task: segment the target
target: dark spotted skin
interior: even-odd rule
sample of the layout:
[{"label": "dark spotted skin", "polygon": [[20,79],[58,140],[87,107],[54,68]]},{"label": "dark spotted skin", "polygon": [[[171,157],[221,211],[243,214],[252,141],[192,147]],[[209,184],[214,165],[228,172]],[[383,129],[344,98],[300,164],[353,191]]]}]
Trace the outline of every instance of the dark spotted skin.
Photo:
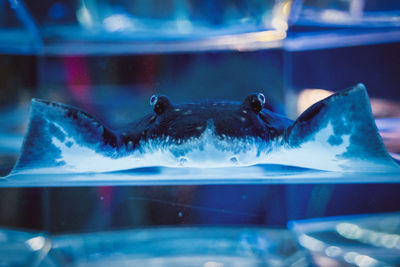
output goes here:
[{"label": "dark spotted skin", "polygon": [[233,101],[209,100],[201,102],[197,102],[180,104],[174,104],[165,96],[151,96],[150,103],[153,107],[154,112],[134,122],[116,134],[120,136],[121,145],[125,145],[132,148],[137,148],[141,141],[146,141],[150,139],[160,139],[169,137],[172,142],[181,142],[187,139],[200,136],[208,126],[213,124],[216,135],[221,138],[232,137],[238,138],[255,137],[267,141],[271,140],[281,135],[288,126],[292,124],[292,121],[263,108],[265,100],[263,94],[250,94],[242,103]]}]

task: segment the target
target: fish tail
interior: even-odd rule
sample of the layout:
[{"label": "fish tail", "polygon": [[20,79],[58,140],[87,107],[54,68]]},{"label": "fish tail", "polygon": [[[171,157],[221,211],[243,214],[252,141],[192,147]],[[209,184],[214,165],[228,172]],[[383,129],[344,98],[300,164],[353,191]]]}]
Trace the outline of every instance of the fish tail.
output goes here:
[{"label": "fish tail", "polygon": [[[316,157],[313,157],[313,151],[303,157],[309,157],[311,161],[317,161],[321,162],[328,160],[332,161],[332,170],[339,170],[362,171],[376,171],[399,170],[399,166],[395,162],[390,156],[386,149],[375,123],[366,89],[362,83],[334,94],[327,98],[314,104],[301,114],[295,122],[286,130],[285,137],[288,146],[295,149],[310,148],[314,147]],[[324,168],[329,170],[329,164]],[[324,152],[318,154],[318,150]]]}]

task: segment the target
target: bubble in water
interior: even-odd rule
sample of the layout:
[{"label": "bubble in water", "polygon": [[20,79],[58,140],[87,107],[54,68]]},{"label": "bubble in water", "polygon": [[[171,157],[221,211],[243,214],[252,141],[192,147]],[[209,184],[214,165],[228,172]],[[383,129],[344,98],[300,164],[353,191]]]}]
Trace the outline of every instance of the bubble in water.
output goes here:
[{"label": "bubble in water", "polygon": [[179,160],[179,164],[180,166],[184,166],[184,164],[189,160],[185,157],[180,157]]},{"label": "bubble in water", "polygon": [[233,164],[238,164],[238,160],[236,156],[234,156],[230,158],[230,162]]}]

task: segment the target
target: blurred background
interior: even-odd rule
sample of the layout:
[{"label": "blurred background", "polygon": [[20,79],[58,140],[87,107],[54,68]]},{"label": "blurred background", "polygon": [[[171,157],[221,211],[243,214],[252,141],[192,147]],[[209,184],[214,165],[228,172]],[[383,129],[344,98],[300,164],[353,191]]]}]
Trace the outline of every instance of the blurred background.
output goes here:
[{"label": "blurred background", "polygon": [[[174,102],[212,98],[242,100],[250,92],[261,92],[267,97],[266,107],[294,119],[311,104],[333,93],[361,82],[366,84],[377,126],[392,157],[400,159],[400,2],[396,0],[138,0],[131,1],[119,0],[0,0],[0,176],[8,174],[17,159],[28,121],[30,99],[41,98],[78,106],[94,115],[113,128],[121,127],[151,111],[149,99],[152,94],[165,94]],[[283,184],[241,185],[122,186],[52,187],[34,187],[30,184],[20,188],[0,188],[0,225],[7,228],[21,228],[50,233],[86,232],[168,225],[203,225],[212,226],[245,225],[285,229],[288,221],[332,216],[392,212],[400,211],[400,183],[369,183],[367,178],[365,183],[349,184],[322,183],[298,184],[294,181]],[[379,266],[380,262],[393,263],[384,259],[364,265],[352,258],[324,253],[338,265]],[[298,247],[282,254],[282,259],[297,252]],[[40,235],[42,243],[39,250],[44,249],[47,236]],[[398,225],[391,228],[391,234],[399,234]],[[268,234],[266,240],[278,242]],[[306,266],[310,261],[305,257]]]}]

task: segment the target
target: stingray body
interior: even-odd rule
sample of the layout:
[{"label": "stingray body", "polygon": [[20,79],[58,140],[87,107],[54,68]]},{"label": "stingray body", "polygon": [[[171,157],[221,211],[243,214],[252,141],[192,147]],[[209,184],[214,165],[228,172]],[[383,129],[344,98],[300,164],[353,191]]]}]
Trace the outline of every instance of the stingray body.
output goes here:
[{"label": "stingray body", "polygon": [[251,94],[241,102],[213,100],[180,104],[174,104],[165,96],[151,96],[150,103],[153,107],[152,113],[131,123],[123,129],[114,130],[104,125],[92,116],[81,110],[67,105],[36,99],[32,100],[30,121],[20,157],[12,173],[29,172],[97,172],[112,171],[151,166],[186,167],[210,168],[232,166],[245,166],[257,164],[278,164],[332,171],[352,171],[369,172],[398,171],[399,167],[390,156],[386,150],[379,135],[371,113],[369,101],[364,85],[360,84],[354,87],[337,93],[313,105],[294,121],[272,112],[264,108],[265,97],[260,93]]}]

